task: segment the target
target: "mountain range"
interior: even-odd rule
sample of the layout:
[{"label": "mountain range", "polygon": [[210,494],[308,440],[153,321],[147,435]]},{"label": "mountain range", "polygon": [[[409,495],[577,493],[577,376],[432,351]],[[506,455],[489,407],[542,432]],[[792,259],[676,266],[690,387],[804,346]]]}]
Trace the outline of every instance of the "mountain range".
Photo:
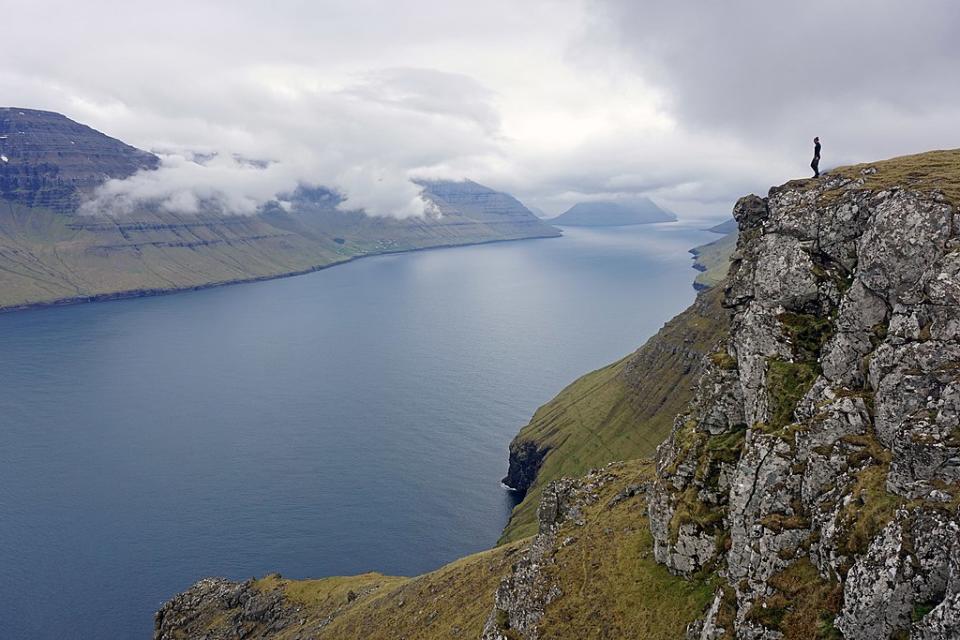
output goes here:
[{"label": "mountain range", "polygon": [[254,215],[239,215],[226,211],[186,214],[147,207],[123,215],[77,211],[101,184],[159,168],[159,158],[53,112],[3,107],[0,111],[0,310],[155,294],[304,273],[365,255],[514,239],[559,236],[560,232],[537,218],[515,198],[470,181],[427,181],[420,183],[424,197],[433,205],[428,215],[403,218],[373,216],[337,208],[343,198],[329,189],[301,185],[284,206],[270,202]]}]

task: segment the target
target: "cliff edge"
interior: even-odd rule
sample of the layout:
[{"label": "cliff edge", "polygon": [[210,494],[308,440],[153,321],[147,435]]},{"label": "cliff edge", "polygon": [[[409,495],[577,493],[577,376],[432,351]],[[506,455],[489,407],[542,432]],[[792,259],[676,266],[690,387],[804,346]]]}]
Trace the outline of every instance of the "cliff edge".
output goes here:
[{"label": "cliff edge", "polygon": [[838,170],[817,181],[797,181],[772,189],[766,199],[747,195],[734,208],[741,233],[724,298],[733,315],[730,337],[709,363],[688,412],[679,418],[669,439],[659,449],[649,512],[657,559],[679,576],[713,572],[722,580],[704,621],[691,638],[949,638],[960,634],[960,427],[960,242],[956,220],[960,181],[960,152],[948,150]]},{"label": "cliff edge", "polygon": [[[795,181],[772,189],[766,198],[746,196],[734,207],[740,234],[722,301],[733,319],[699,363],[697,388],[657,451],[656,462],[611,463],[576,480],[559,479],[542,486],[533,535],[411,580],[364,576],[317,581],[204,581],[169,602],[158,615],[156,638],[338,637],[475,638],[502,640],[597,637],[779,640],[904,638],[926,640],[960,637],[960,231],[956,225],[960,190],[960,152],[936,152],[836,170],[819,180]],[[345,583],[357,588],[329,598],[332,586]]]}]

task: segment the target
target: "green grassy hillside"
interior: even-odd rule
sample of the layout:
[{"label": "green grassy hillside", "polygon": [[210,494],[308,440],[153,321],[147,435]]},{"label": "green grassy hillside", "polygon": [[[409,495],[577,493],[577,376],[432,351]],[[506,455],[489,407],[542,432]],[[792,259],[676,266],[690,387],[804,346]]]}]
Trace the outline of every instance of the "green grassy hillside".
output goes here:
[{"label": "green grassy hillside", "polygon": [[[458,560],[431,573],[412,578],[389,577],[376,574],[309,580],[287,580],[275,575],[238,584],[215,579],[201,583],[176,599],[159,615],[160,640],[203,637],[212,640],[247,638],[350,640],[361,638],[372,640],[430,640],[479,637],[493,609],[494,593],[532,544],[526,539]],[[541,579],[557,595],[547,607],[540,624],[540,638],[604,638],[666,640],[682,637],[686,625],[701,615],[713,596],[712,576],[691,580],[676,577],[654,561],[644,496],[630,490],[653,479],[653,463],[636,460],[605,469],[601,480],[586,487],[590,497],[581,506],[582,524],[565,521],[551,538],[537,543],[548,547],[551,559]]]},{"label": "green grassy hillside", "polygon": [[695,258],[694,268],[701,272],[695,277],[694,285],[696,289],[701,290],[716,286],[726,277],[729,269],[731,257],[736,248],[738,232],[734,231],[724,235],[718,239],[706,244],[698,246],[690,250]]},{"label": "green grassy hillside", "polygon": [[0,309],[167,292],[308,272],[365,255],[524,238],[558,236],[559,232],[524,212],[489,210],[500,203],[445,204],[446,211],[440,217],[407,219],[376,218],[357,212],[341,212],[331,208],[268,212],[257,216],[184,217],[169,213],[138,214],[135,218],[71,215],[0,199]]},{"label": "green grassy hillside", "polygon": [[669,433],[675,417],[691,398],[691,390],[699,373],[701,360],[728,331],[727,312],[721,307],[722,287],[716,287],[700,294],[693,305],[670,321],[638,351],[613,364],[579,378],[536,412],[529,424],[522,429],[511,444],[511,465],[518,464],[516,452],[529,447],[546,452],[524,499],[514,510],[500,542],[508,542],[532,534],[536,525],[536,509],[542,488],[549,482],[563,476],[580,476],[589,469],[617,460],[650,456]]}]

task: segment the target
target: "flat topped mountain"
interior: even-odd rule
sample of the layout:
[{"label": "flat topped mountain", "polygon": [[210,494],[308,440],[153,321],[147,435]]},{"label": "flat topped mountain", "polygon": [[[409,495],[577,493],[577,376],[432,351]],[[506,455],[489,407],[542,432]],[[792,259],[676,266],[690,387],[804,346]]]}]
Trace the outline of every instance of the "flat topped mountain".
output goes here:
[{"label": "flat topped mountain", "polygon": [[41,206],[65,213],[76,209],[84,192],[89,192],[108,178],[127,178],[140,170],[158,168],[159,160],[155,155],[138,149],[54,112],[17,108],[0,108],[0,197],[29,206]]},{"label": "flat topped mountain", "polygon": [[552,224],[564,226],[618,226],[677,221],[676,215],[663,209],[646,197],[629,203],[607,202],[590,202],[578,203],[562,214],[550,220]]}]

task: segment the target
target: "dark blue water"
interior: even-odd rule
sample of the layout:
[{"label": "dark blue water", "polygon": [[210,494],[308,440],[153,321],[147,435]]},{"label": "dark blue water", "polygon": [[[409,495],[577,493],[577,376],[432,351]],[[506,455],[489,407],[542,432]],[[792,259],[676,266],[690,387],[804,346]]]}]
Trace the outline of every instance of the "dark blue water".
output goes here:
[{"label": "dark blue water", "polygon": [[295,578],[374,571],[410,576],[494,544],[511,508],[510,496],[498,484],[506,469],[507,443],[538,407],[576,377],[630,352],[693,299],[688,248],[716,236],[671,225],[600,230],[568,229],[566,237],[376,257],[305,276],[169,296],[0,315],[0,627],[8,638],[148,638],[154,611],[166,598],[207,574],[241,578],[277,571]]}]

